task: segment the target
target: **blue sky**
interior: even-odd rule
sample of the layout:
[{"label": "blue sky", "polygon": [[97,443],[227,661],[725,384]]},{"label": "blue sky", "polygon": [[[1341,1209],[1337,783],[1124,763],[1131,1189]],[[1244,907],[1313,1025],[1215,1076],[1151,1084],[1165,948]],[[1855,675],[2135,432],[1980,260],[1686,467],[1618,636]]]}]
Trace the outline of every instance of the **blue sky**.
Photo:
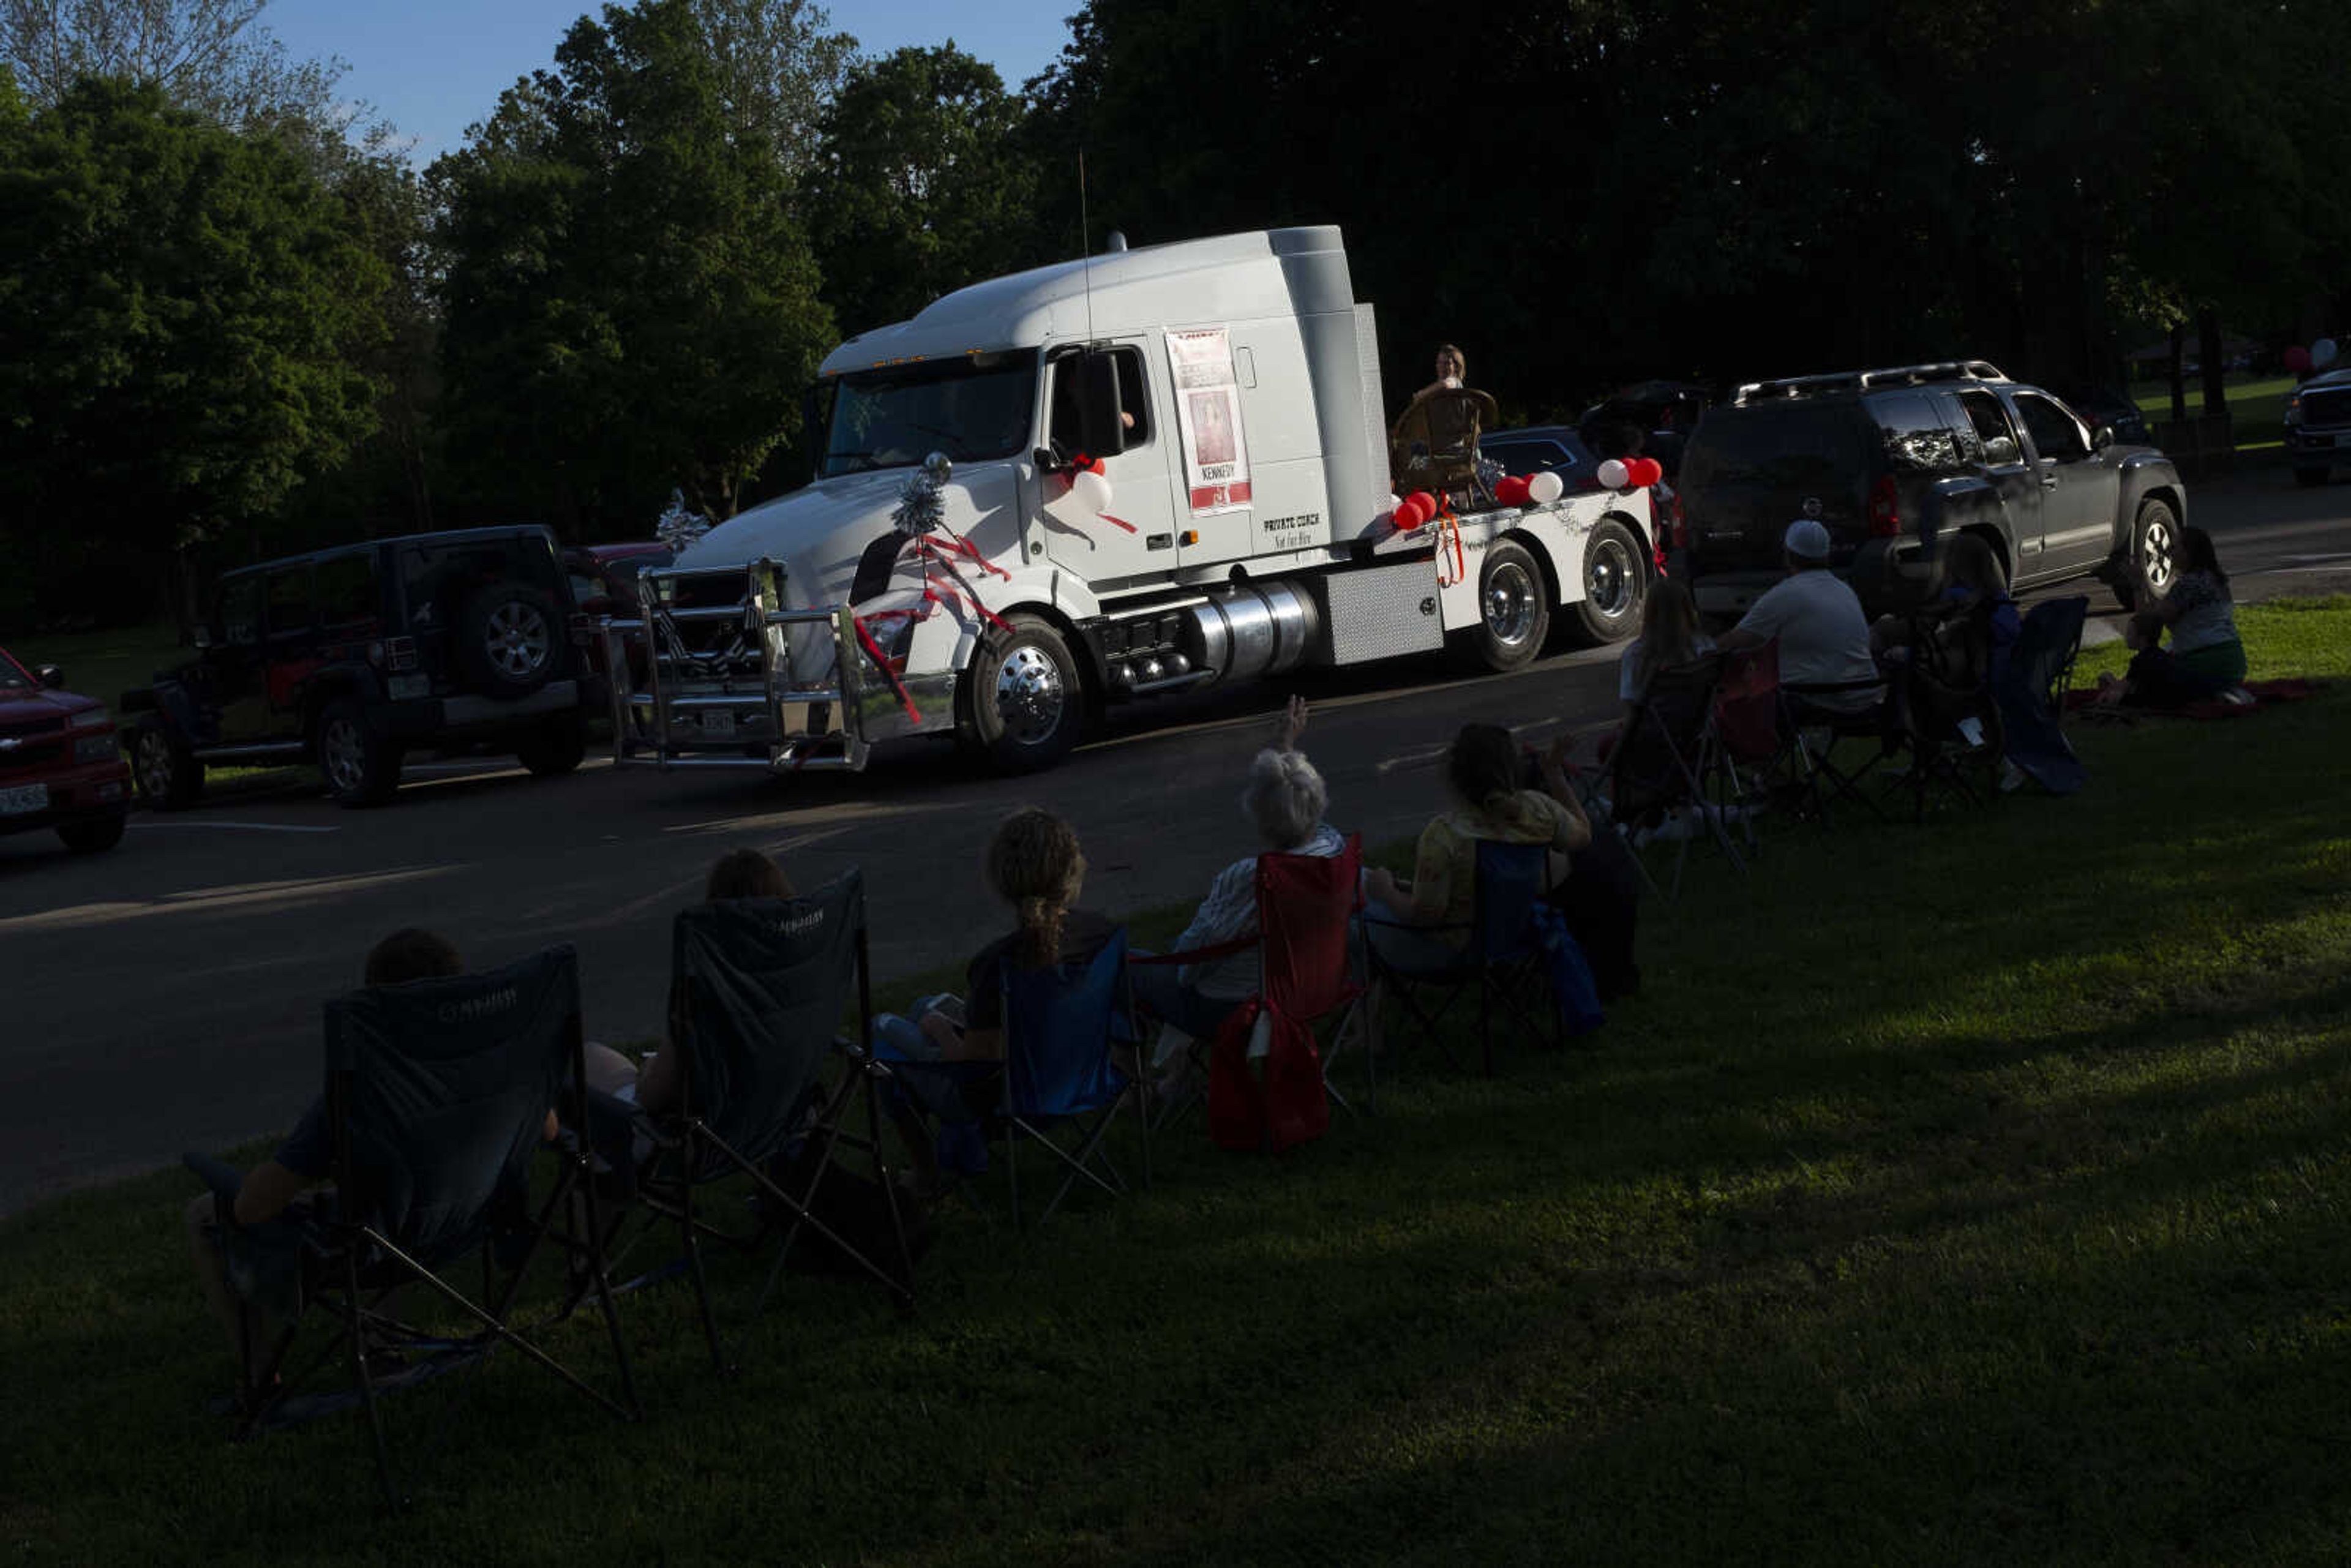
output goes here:
[{"label": "blue sky", "polygon": [[[500,92],[521,76],[549,64],[559,37],[580,15],[602,10],[596,0],[269,0],[260,21],[298,57],[340,57],[351,68],[341,82],[345,94],[371,103],[415,142],[418,164],[461,144],[466,126],[487,116]],[[995,66],[1013,89],[1056,57],[1067,36],[1066,17],[1078,8],[1078,0],[998,0],[980,5],[959,0],[839,0],[828,7],[833,26],[855,37],[868,53],[881,54],[908,44],[934,45],[949,39]]]}]

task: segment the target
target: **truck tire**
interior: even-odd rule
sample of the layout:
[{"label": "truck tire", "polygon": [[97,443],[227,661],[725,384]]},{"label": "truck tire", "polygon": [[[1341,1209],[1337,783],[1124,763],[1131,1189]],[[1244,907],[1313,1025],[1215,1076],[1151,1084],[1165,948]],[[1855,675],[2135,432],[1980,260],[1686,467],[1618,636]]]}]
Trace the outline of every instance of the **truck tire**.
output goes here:
[{"label": "truck tire", "polygon": [[566,715],[520,737],[515,748],[518,761],[534,776],[553,777],[574,771],[585,758],[587,740],[584,722],[576,715]]},{"label": "truck tire", "polygon": [[1580,642],[1593,646],[1622,642],[1638,631],[1648,575],[1642,549],[1631,532],[1621,523],[1604,519],[1587,536],[1583,556],[1582,597],[1576,606],[1573,626]]},{"label": "truck tire", "polygon": [[1052,767],[1076,745],[1083,725],[1087,694],[1078,664],[1059,631],[1040,617],[1017,612],[1006,618],[1010,631],[995,631],[987,637],[958,685],[958,729],[963,737],[1005,772],[1031,772]]},{"label": "truck tire", "polygon": [[2304,487],[2315,487],[2325,485],[2330,476],[2329,469],[2324,466],[2314,467],[2296,467],[2294,472],[2296,484]]},{"label": "truck tire", "polygon": [[1541,653],[1550,627],[1550,592],[1540,567],[1526,548],[1509,540],[1500,540],[1485,551],[1479,591],[1479,622],[1462,640],[1461,653],[1473,657],[1476,665],[1499,674],[1523,668]]},{"label": "truck tire", "polygon": [[2177,578],[2176,552],[2179,542],[2179,528],[2172,507],[2160,498],[2151,498],[2141,504],[2134,523],[2130,554],[2124,570],[2116,576],[2114,586],[2117,600],[2126,611],[2138,609],[2142,586],[2159,600]]},{"label": "truck tire", "polygon": [[77,854],[99,853],[114,847],[123,837],[127,823],[127,812],[118,811],[106,817],[82,820],[59,825],[56,831],[68,849]]},{"label": "truck tire", "polygon": [[402,758],[400,748],[381,734],[359,699],[345,695],[329,704],[319,716],[312,749],[330,798],[347,808],[372,807],[389,801],[398,788]]},{"label": "truck tire", "polygon": [[508,581],[491,584],[467,599],[459,615],[457,651],[463,668],[483,695],[517,699],[538,691],[553,677],[566,631],[550,598],[528,583]]},{"label": "truck tire", "polygon": [[142,716],[134,732],[131,745],[133,779],[140,794],[156,810],[182,810],[193,803],[203,789],[204,767],[172,732],[162,715],[151,713]]}]

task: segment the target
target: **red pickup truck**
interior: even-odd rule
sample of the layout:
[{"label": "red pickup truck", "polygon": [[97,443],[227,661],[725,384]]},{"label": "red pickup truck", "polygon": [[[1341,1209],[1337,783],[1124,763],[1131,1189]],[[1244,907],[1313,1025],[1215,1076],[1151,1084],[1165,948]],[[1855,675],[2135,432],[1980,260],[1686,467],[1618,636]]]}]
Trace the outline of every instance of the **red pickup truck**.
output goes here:
[{"label": "red pickup truck", "polygon": [[113,718],[103,703],[63,691],[63,674],[52,664],[32,674],[0,649],[0,834],[52,828],[72,852],[90,854],[113,847],[123,835],[131,797],[129,768],[120,751]]}]

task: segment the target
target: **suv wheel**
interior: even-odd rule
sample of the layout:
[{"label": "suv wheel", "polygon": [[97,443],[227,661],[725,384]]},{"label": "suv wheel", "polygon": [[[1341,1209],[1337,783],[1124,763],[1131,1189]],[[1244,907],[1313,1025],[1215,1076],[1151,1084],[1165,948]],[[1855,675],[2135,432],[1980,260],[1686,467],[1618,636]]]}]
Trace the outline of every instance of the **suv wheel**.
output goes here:
[{"label": "suv wheel", "polygon": [[1474,665],[1501,674],[1522,668],[1539,655],[1550,629],[1550,595],[1541,570],[1526,548],[1505,539],[1487,549],[1479,576],[1479,622],[1468,632],[1460,651],[1472,655]]},{"label": "suv wheel", "polygon": [[1082,726],[1087,697],[1081,675],[1066,643],[1050,624],[1033,615],[1016,613],[1007,618],[1011,632],[992,632],[959,685],[959,731],[1000,768],[1011,772],[1037,771],[1053,766],[1075,746]]},{"label": "suv wheel", "polygon": [[345,807],[375,806],[391,800],[398,786],[402,760],[400,749],[382,736],[357,698],[345,696],[329,703],[319,717],[314,741],[314,752],[330,798]]},{"label": "suv wheel", "polygon": [[119,811],[110,816],[65,823],[58,826],[56,831],[68,850],[79,855],[101,852],[115,846],[123,836],[127,823],[127,813]]},{"label": "suv wheel", "polygon": [[1580,639],[1592,645],[1620,642],[1638,631],[1647,580],[1646,558],[1632,533],[1619,522],[1603,520],[1586,538],[1583,556],[1582,601],[1575,607]]},{"label": "suv wheel", "polygon": [[133,777],[140,794],[156,810],[180,810],[194,802],[202,789],[204,768],[189,749],[177,739],[161,716],[151,712],[141,716],[134,732],[131,747]]},{"label": "suv wheel", "polygon": [[520,582],[499,582],[479,591],[462,607],[458,625],[460,659],[484,695],[509,698],[526,696],[544,687],[554,674],[562,643],[563,628],[551,600],[537,589]]},{"label": "suv wheel", "polygon": [[2176,580],[2178,572],[2176,555],[2179,541],[2179,525],[2170,506],[2159,499],[2149,499],[2141,505],[2134,525],[2129,568],[2116,586],[2116,595],[2126,610],[2139,608],[2142,584],[2150,600],[2163,597]]},{"label": "suv wheel", "polygon": [[559,776],[575,770],[584,758],[587,742],[584,725],[577,715],[567,715],[518,739],[516,748],[517,758],[530,773],[542,777]]}]

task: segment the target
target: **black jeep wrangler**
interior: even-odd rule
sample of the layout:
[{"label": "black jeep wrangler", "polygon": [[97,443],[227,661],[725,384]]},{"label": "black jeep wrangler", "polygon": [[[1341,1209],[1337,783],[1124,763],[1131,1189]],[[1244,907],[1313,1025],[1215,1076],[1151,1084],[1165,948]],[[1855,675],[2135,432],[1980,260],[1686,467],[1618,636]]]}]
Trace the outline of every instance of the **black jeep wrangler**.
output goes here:
[{"label": "black jeep wrangler", "polygon": [[397,789],[403,752],[414,747],[493,744],[512,750],[533,773],[550,776],[576,768],[585,751],[584,715],[593,700],[570,634],[571,594],[553,536],[541,527],[511,527],[443,532],[378,540],[260,564],[223,577],[193,659],[124,696],[120,711],[133,717],[125,734],[138,789],[158,808],[184,807],[200,793],[204,764],[315,760],[333,798],[350,807],[381,803]]},{"label": "black jeep wrangler", "polygon": [[1685,455],[1679,493],[1693,546],[1693,590],[1704,613],[1734,617],[1779,578],[1782,531],[1799,517],[1817,517],[1833,538],[1832,566],[1848,579],[1870,612],[1916,604],[1931,579],[1937,540],[1965,531],[1981,535],[2018,588],[2094,575],[2107,581],[2128,609],[2144,583],[2159,595],[2169,589],[2187,500],[2176,466],[2154,448],[2119,444],[2109,427],[2090,425],[2058,398],[1973,360],[1752,383],[1703,414]]}]

